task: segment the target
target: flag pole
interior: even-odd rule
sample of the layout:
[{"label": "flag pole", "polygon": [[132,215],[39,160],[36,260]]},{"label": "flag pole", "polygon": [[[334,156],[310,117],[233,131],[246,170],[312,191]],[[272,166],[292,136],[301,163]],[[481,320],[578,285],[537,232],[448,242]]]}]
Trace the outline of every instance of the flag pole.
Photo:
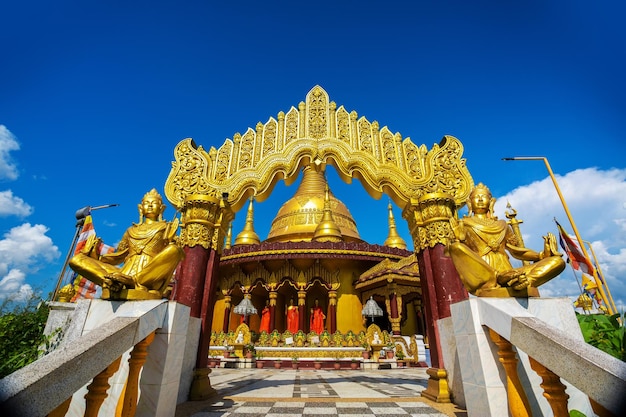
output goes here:
[{"label": "flag pole", "polygon": [[609,288],[608,283],[604,274],[601,269],[600,263],[599,263],[594,250],[593,249],[592,244],[588,241],[583,241],[583,243],[588,245],[591,253],[594,259],[595,264],[597,269],[600,274],[600,275],[604,277],[603,284],[605,285],[608,296],[611,302],[612,306],[616,313],[618,311]]},{"label": "flag pole", "polygon": [[57,283],[51,299],[51,301],[55,301],[62,284],[67,267],[70,259],[73,254],[75,245],[86,217],[90,212],[90,206],[86,206],[78,210],[75,215],[76,219],[75,232],[72,242],[68,251],[62,268],[57,280]]},{"label": "flag pole", "polygon": [[[584,256],[588,259],[590,259],[587,253],[585,246],[576,226],[572,216],[565,201],[549,163],[546,157],[508,157],[501,159],[506,161],[515,160],[538,160],[543,161],[547,169],[566,214],[576,237],[578,241]],[[608,303],[604,290],[597,276],[597,274],[594,267],[593,276],[603,301],[607,307],[609,314],[614,314],[612,305]]]}]

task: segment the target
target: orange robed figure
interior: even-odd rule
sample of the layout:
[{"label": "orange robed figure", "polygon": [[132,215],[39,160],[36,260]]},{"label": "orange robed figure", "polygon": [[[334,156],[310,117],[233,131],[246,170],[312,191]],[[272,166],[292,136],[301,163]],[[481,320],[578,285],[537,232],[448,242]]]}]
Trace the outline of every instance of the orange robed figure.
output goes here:
[{"label": "orange robed figure", "polygon": [[298,330],[299,324],[299,316],[298,307],[293,305],[293,299],[291,299],[290,304],[286,311],[287,319],[287,330],[293,334],[297,333],[299,329]]},{"label": "orange robed figure", "polygon": [[316,298],[314,307],[311,309],[310,324],[310,330],[315,332],[320,335],[324,329],[324,320],[326,317],[322,310],[322,309],[319,305],[319,300]]},{"label": "orange robed figure", "polygon": [[270,333],[270,310],[267,300],[266,303],[261,313],[261,320],[259,329],[259,333],[265,331],[266,333]]}]

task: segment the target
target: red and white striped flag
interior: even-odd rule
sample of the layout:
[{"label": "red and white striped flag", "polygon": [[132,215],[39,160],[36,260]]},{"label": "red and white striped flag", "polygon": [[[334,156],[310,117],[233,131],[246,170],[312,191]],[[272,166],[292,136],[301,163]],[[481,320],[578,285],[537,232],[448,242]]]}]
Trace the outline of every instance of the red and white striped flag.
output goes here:
[{"label": "red and white striped flag", "polygon": [[[74,302],[79,299],[83,298],[87,299],[100,298],[102,291],[101,287],[83,277],[76,274],[73,280],[75,293],[70,302]],[[91,214],[85,216],[85,220],[75,248],[74,255],[78,254],[84,248],[89,237],[96,235]],[[114,247],[106,245],[100,242],[100,243],[97,249],[99,255],[110,253],[114,251]]]},{"label": "red and white striped flag", "polygon": [[566,253],[574,269],[579,270],[589,275],[594,275],[595,269],[591,261],[584,255],[582,251],[576,243],[567,233],[559,223],[555,220],[559,233],[560,239],[560,244]]}]

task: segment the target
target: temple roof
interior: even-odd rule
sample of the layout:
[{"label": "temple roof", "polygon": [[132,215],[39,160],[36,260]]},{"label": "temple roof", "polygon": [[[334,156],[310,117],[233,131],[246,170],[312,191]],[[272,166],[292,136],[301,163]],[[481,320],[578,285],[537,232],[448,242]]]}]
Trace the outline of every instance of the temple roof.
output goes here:
[{"label": "temple roof", "polygon": [[415,253],[397,261],[386,259],[379,263],[360,275],[359,279],[355,283],[355,289],[361,289],[366,288],[378,282],[394,282],[414,285],[420,282],[419,273],[419,268]]}]

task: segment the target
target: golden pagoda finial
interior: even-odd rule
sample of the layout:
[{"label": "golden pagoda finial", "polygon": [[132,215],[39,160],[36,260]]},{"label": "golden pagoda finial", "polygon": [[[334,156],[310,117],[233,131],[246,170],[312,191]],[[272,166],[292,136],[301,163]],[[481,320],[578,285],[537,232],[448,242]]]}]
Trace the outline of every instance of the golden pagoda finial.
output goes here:
[{"label": "golden pagoda finial", "polygon": [[330,206],[329,189],[327,182],[325,186],[324,209],[322,218],[315,230],[312,240],[320,242],[336,242],[343,241],[342,233],[338,226],[335,224]]},{"label": "golden pagoda finial", "polygon": [[251,197],[247,213],[246,220],[243,230],[237,236],[235,240],[234,245],[259,244],[260,242],[259,236],[257,234],[254,229],[253,222],[254,218],[253,213],[253,205],[254,197]]},{"label": "golden pagoda finial", "polygon": [[[511,205],[508,200],[506,208],[509,211],[505,211],[505,218],[509,219],[508,223],[511,227],[518,240],[518,246],[524,247],[524,243],[522,234],[519,225],[524,222],[516,218],[517,216],[517,211]],[[526,260],[522,260],[523,265],[527,265],[531,263]]]},{"label": "golden pagoda finial", "polygon": [[402,249],[406,249],[407,245],[403,238],[399,235],[397,231],[395,219],[393,214],[392,205],[389,201],[388,208],[388,213],[389,233],[387,238],[384,243],[384,247],[385,246]]},{"label": "golden pagoda finial", "polygon": [[229,226],[228,230],[224,247],[224,249],[230,249],[232,245],[232,223],[230,223]]}]

